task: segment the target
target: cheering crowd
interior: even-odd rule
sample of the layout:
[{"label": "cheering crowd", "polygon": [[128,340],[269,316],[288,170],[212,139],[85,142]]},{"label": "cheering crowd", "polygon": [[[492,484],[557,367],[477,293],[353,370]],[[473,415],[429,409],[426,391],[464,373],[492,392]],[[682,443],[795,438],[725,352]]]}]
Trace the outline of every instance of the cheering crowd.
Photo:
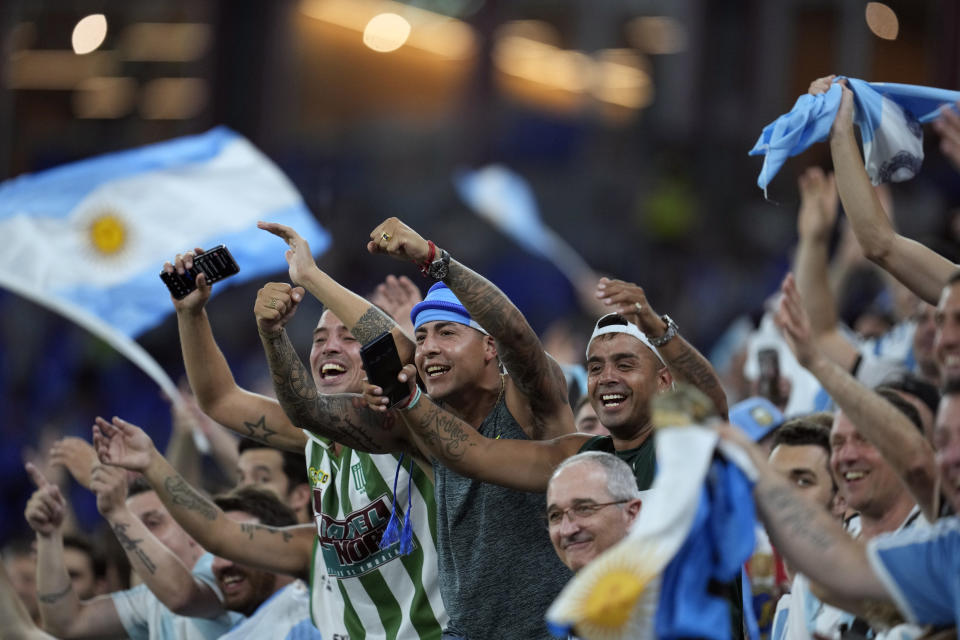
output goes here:
[{"label": "cheering crowd", "polygon": [[[367,252],[417,264],[431,286],[424,296],[409,279],[390,277],[368,301],[318,269],[307,243],[290,227],[267,222],[258,226],[286,241],[290,283],[265,283],[253,307],[276,398],[239,387],[217,343],[205,309],[212,289],[201,274],[191,294],[174,302],[188,386],[204,416],[240,436],[240,446],[219,427],[210,430],[217,459],[237,485],[212,497],[200,486],[200,476],[157,450],[147,432],[119,417],[96,418],[89,443],[73,438],[56,443],[51,459],[91,491],[127,564],[104,561],[101,553],[71,531],[71,507],[41,467],[26,465],[36,489],[24,512],[36,539],[5,547],[0,582],[0,636],[12,638],[132,638],[517,639],[550,638],[544,614],[574,574],[624,537],[644,512],[644,500],[658,473],[650,404],[657,395],[688,384],[703,394],[723,420],[710,426],[747,455],[755,470],[754,499],[762,525],[755,553],[738,577],[708,585],[728,622],[694,637],[875,638],[955,637],[960,613],[960,315],[960,269],[934,251],[897,233],[865,169],[853,131],[853,96],[846,86],[829,138],[834,174],[812,168],[802,175],[796,256],[768,318],[778,331],[753,337],[753,365],[761,370],[749,400],[728,396],[721,378],[667,313],[669,300],[653,307],[638,284],[602,277],[595,286],[596,301],[608,312],[597,319],[582,362],[558,362],[545,348],[522,314],[496,286],[395,217],[371,231]],[[908,311],[868,339],[840,324],[829,276],[829,245],[840,204],[863,255],[889,275],[890,290]],[[366,379],[360,350],[390,336],[401,362],[399,403]],[[323,303],[306,366],[284,329],[307,294]],[[960,116],[948,106],[935,124],[946,154],[960,162]],[[192,268],[197,249],[177,255],[163,269],[180,273]],[[787,381],[798,372],[816,381],[815,394]],[[834,78],[814,81],[810,93],[824,93]],[[585,389],[571,371],[585,370]]]}]

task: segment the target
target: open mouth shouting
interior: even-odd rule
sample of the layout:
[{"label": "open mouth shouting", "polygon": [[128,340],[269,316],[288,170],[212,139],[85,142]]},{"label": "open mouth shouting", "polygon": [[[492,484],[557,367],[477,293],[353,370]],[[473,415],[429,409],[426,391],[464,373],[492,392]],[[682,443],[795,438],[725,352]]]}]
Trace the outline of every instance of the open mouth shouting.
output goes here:
[{"label": "open mouth shouting", "polygon": [[329,360],[321,363],[319,371],[321,380],[325,382],[336,382],[347,373],[347,367],[338,361]]},{"label": "open mouth shouting", "polygon": [[428,379],[435,379],[447,373],[451,368],[450,366],[439,364],[429,364],[424,367]]},{"label": "open mouth shouting", "polygon": [[236,594],[243,588],[247,581],[245,572],[233,568],[222,571],[218,576],[218,581],[222,591],[225,596]]}]

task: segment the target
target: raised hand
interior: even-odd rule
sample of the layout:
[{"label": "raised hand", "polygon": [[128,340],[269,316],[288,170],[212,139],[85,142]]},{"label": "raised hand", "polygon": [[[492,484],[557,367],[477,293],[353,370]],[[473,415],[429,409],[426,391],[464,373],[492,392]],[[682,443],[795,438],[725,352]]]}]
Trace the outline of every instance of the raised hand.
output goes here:
[{"label": "raised hand", "polygon": [[782,295],[774,319],[775,323],[780,329],[789,347],[801,365],[807,368],[818,353],[812,337],[809,317],[805,310],[792,273],[788,273],[781,286]]},{"label": "raised hand", "polygon": [[123,468],[106,464],[97,464],[93,469],[91,475],[91,485],[90,489],[96,496],[98,510],[105,518],[109,518],[114,513],[124,508],[128,491],[127,480],[127,473]]},{"label": "raised hand", "polygon": [[148,435],[140,428],[115,416],[110,423],[97,416],[93,429],[93,443],[100,462],[106,465],[112,465],[135,471],[144,471],[149,465],[154,448],[154,444]]},{"label": "raised hand", "polygon": [[[211,294],[211,286],[207,283],[205,274],[199,273],[196,278],[197,288],[179,301],[171,296],[171,300],[177,312],[186,311],[197,312],[203,309]],[[165,262],[162,269],[169,273],[177,273],[182,275],[193,266],[193,261],[196,256],[205,252],[202,248],[196,248],[192,251],[187,251],[181,254],[177,254],[173,262]]]},{"label": "raised hand", "polygon": [[368,252],[375,254],[385,254],[400,260],[412,261],[420,265],[426,262],[430,254],[429,243],[414,230],[395,217],[390,217],[376,227],[370,234],[371,241],[367,243]]},{"label": "raised hand", "polygon": [[619,280],[603,277],[598,281],[595,295],[607,308],[609,312],[616,312],[635,324],[646,334],[653,336],[660,336],[666,329],[664,322],[652,308],[647,300],[643,288],[635,284]]},{"label": "raised hand", "polygon": [[422,296],[418,287],[406,276],[397,277],[393,275],[388,275],[384,282],[378,285],[370,297],[370,301],[388,313],[401,328],[409,335],[413,335],[413,327],[410,315],[414,306],[422,300]]},{"label": "raised hand", "polygon": [[806,169],[798,179],[798,184],[801,200],[798,218],[798,234],[802,237],[808,237],[825,242],[829,237],[837,218],[839,198],[833,173],[825,174],[821,168],[813,166]]},{"label": "raised hand", "polygon": [[55,442],[50,451],[51,463],[65,467],[78,483],[85,488],[90,489],[90,478],[93,466],[99,463],[96,451],[91,444],[77,437],[66,437]]},{"label": "raised hand", "polygon": [[258,327],[261,333],[271,334],[280,331],[294,315],[297,307],[303,298],[304,291],[303,287],[292,287],[286,283],[268,283],[258,291],[254,311]]},{"label": "raised hand", "polygon": [[310,272],[318,269],[307,241],[300,236],[295,230],[290,227],[276,223],[258,222],[257,227],[264,230],[284,240],[289,247],[285,254],[289,267],[289,274],[294,284],[301,285]]},{"label": "raised hand", "polygon": [[62,525],[66,514],[66,502],[57,486],[49,482],[40,470],[33,463],[26,463],[25,468],[32,481],[37,488],[28,501],[24,513],[26,519],[31,528],[40,536],[48,537],[58,531]]},{"label": "raised hand", "polygon": [[[845,133],[852,127],[854,108],[853,93],[848,89],[845,77],[837,82],[841,87],[842,93],[841,102],[831,130],[831,136],[840,133]],[[814,80],[808,88],[808,93],[814,95],[822,94],[828,91],[834,83],[835,73],[831,75]]]}]

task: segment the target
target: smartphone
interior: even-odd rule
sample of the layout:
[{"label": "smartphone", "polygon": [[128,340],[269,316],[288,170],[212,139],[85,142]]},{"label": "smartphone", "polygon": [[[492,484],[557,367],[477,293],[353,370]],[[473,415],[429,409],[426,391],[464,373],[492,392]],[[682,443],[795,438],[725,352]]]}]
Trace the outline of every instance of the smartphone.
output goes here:
[{"label": "smartphone", "polygon": [[390,332],[384,332],[373,341],[361,347],[360,352],[361,358],[366,375],[370,383],[380,387],[388,398],[390,408],[394,407],[405,400],[410,394],[408,385],[396,379],[403,366],[398,353],[393,336]]},{"label": "smartphone", "polygon": [[200,273],[204,273],[208,284],[216,282],[239,272],[239,267],[227,248],[221,244],[194,257],[193,267],[181,275],[175,271],[171,273],[164,271],[160,272],[160,277],[170,291],[171,295],[176,299],[181,299],[196,289],[195,277]]},{"label": "smartphone", "polygon": [[759,367],[758,388],[758,394],[779,406],[781,403],[780,375],[779,356],[777,349],[773,348],[765,348],[759,350],[757,354]]}]

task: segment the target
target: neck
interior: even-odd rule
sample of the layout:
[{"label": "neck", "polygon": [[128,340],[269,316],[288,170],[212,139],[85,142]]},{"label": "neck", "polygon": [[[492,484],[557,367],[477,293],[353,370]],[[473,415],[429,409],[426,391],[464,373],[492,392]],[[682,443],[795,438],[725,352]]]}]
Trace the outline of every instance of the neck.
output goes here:
[{"label": "neck", "polygon": [[483,421],[491,412],[501,397],[506,382],[505,377],[498,373],[495,377],[491,376],[482,383],[454,394],[441,400],[443,407],[449,410],[476,429],[481,425]]},{"label": "neck", "polygon": [[[646,442],[648,438],[652,436],[653,432],[652,424],[648,421],[638,429],[630,427],[623,429],[611,430],[611,435],[615,450],[622,451],[637,448]],[[623,432],[628,430],[628,434]]]},{"label": "neck", "polygon": [[915,505],[914,501],[904,492],[895,502],[878,515],[870,514],[866,512],[860,512],[861,531],[860,537],[866,541],[880,534],[895,531],[902,525]]}]

